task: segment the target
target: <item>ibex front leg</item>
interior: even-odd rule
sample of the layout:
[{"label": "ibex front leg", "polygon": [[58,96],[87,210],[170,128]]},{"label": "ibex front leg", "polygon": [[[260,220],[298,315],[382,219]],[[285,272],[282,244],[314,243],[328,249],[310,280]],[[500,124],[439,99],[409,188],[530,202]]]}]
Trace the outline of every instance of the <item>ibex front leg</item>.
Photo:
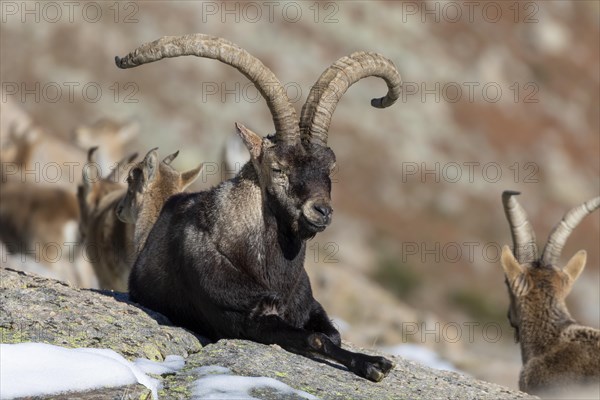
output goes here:
[{"label": "ibex front leg", "polygon": [[377,356],[371,356],[346,350],[337,345],[324,333],[310,331],[293,327],[276,315],[262,315],[248,320],[245,333],[247,339],[266,344],[277,344],[289,351],[304,355],[315,353],[326,357],[340,363],[357,375],[375,382],[382,380],[387,373],[393,368],[393,363],[385,358]]},{"label": "ibex front leg", "polygon": [[314,300],[312,309],[310,313],[309,319],[303,328],[311,332],[320,332],[326,334],[330,338],[332,342],[338,346],[341,346],[341,339],[339,331],[334,327],[326,312],[318,301]]}]

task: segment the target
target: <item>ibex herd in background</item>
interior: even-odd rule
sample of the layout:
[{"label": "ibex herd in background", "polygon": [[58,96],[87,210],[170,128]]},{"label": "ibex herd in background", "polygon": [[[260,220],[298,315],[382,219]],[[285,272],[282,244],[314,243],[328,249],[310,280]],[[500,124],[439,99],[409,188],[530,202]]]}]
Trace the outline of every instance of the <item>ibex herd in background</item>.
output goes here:
[{"label": "ibex herd in background", "polygon": [[[330,174],[335,165],[335,155],[327,145],[329,125],[338,101],[349,87],[364,77],[377,76],[387,82],[388,94],[370,103],[379,109],[391,106],[400,96],[401,78],[393,63],[377,53],[357,52],[338,60],[323,72],[311,90],[299,118],[279,80],[266,66],[242,48],[223,39],[200,34],[177,37],[166,37],[142,46],[115,62],[121,68],[129,68],[171,57],[190,55],[215,59],[232,66],[252,81],[265,99],[275,126],[275,133],[264,137],[236,122],[236,130],[250,157],[242,155],[236,142],[230,139],[223,154],[229,170],[237,169],[235,163],[248,159],[236,176],[211,189],[195,193],[184,193],[202,171],[202,165],[181,174],[170,165],[179,152],[160,160],[157,149],[150,150],[142,161],[132,165],[136,155],[126,156],[124,148],[140,128],[135,124],[120,124],[106,120],[76,130],[73,137],[77,149],[67,148],[73,161],[101,166],[95,171],[113,171],[109,174],[92,176],[89,167],[76,170],[81,178],[76,195],[66,187],[52,187],[23,182],[19,174],[33,162],[45,161],[38,153],[41,137],[49,143],[59,141],[32,131],[10,135],[11,147],[2,148],[1,158],[15,167],[9,171],[3,169],[0,214],[0,238],[12,254],[29,250],[37,243],[77,241],[72,263],[54,272],[54,276],[80,286],[128,291],[132,300],[166,315],[174,322],[212,340],[238,337],[278,346],[303,355],[315,353],[341,363],[357,375],[378,382],[394,367],[386,358],[351,352],[342,348],[340,336],[322,306],[314,298],[304,266],[306,242],[331,224],[332,215]],[[523,367],[520,378],[520,389],[534,393],[559,385],[584,383],[600,379],[600,331],[577,325],[565,307],[565,298],[584,267],[587,254],[581,250],[561,270],[556,264],[570,231],[600,204],[598,197],[570,211],[556,227],[539,258],[532,227],[514,196],[517,192],[504,192],[502,197],[513,240],[513,251],[505,246],[501,259],[510,298],[509,319],[521,344]],[[20,266],[33,272],[44,273],[39,267]],[[40,256],[50,270],[57,268]],[[89,262],[83,261],[82,252],[87,251]]]},{"label": "ibex herd in background", "polygon": [[[104,172],[99,168],[85,168],[82,173],[82,181],[77,190],[77,197],[80,209],[80,241],[85,248],[98,280],[100,287],[123,291],[127,291],[127,283],[134,251],[133,238],[134,226],[123,222],[116,217],[115,208],[125,195],[127,187],[118,181],[118,177],[122,175],[123,170],[136,158],[138,154],[132,154],[119,161],[112,171],[105,177],[100,175]],[[98,147],[93,147],[88,153],[88,163],[90,167],[98,165],[96,155]]]},{"label": "ibex herd in background", "polygon": [[[86,287],[96,287],[97,283],[91,265],[83,255],[78,233],[81,212],[75,192],[75,184],[80,180],[87,162],[87,146],[95,144],[104,149],[101,153],[102,162],[98,166],[99,170],[108,171],[123,153],[123,148],[137,133],[139,126],[135,122],[123,124],[104,119],[89,126],[80,126],[74,129],[71,142],[41,130],[21,117],[11,123],[0,154],[2,165],[0,177],[0,240],[3,244],[3,257],[11,253],[10,265],[24,270],[67,281],[76,285]],[[41,171],[51,163],[57,166],[56,179],[50,183],[43,179]],[[24,130],[18,133],[18,125]],[[14,113],[9,105],[8,111]],[[20,253],[27,256],[15,256]],[[56,163],[64,160],[68,162]]]}]

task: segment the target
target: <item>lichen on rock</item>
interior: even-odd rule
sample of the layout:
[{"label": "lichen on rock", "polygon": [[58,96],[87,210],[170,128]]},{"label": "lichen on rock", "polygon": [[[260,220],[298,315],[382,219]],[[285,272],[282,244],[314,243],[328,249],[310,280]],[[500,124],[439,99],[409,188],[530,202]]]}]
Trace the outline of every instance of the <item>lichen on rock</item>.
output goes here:
[{"label": "lichen on rock", "polygon": [[[193,388],[200,376],[198,369],[203,366],[215,365],[227,368],[235,375],[273,378],[297,390],[309,393],[321,399],[428,399],[437,398],[460,399],[511,399],[532,397],[494,384],[476,380],[459,373],[435,370],[398,357],[391,357],[397,366],[379,383],[370,382],[351,373],[344,367],[333,362],[305,357],[288,352],[276,345],[270,346],[242,340],[221,340],[203,347],[199,337],[184,329],[170,325],[167,318],[129,301],[125,294],[73,288],[66,284],[17,271],[1,268],[0,273],[0,339],[1,343],[42,342],[68,347],[92,347],[112,349],[131,360],[138,357],[161,361],[169,354],[179,355],[187,358],[184,368],[173,374],[160,377],[163,387],[158,396],[167,399],[188,399],[193,397]],[[90,392],[60,396],[67,399],[151,399],[149,391],[140,384],[125,387],[101,389]],[[269,389],[255,389],[250,395],[262,399],[281,399],[283,394]],[[345,342],[343,347],[373,354],[370,350],[357,349]],[[294,393],[283,395],[287,399],[298,398]]]}]

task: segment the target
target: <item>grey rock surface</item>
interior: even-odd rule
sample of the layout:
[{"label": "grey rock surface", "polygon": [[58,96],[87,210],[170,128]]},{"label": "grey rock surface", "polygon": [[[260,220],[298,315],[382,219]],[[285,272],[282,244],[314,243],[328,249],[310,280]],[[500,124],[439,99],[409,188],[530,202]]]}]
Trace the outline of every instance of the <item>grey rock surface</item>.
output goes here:
[{"label": "grey rock surface", "polygon": [[130,359],[140,357],[162,361],[167,355],[174,354],[185,357],[200,350],[202,346],[198,338],[186,330],[170,326],[168,319],[161,315],[132,305],[124,294],[107,291],[76,289],[64,283],[21,272],[2,268],[0,272],[0,341],[4,343],[41,342],[74,348],[79,347],[93,347],[110,348]]},{"label": "grey rock surface", "polygon": [[[269,377],[322,399],[499,399],[532,398],[528,395],[452,372],[435,370],[398,357],[392,357],[396,366],[382,382],[373,383],[358,377],[339,365],[328,361],[303,357],[286,351],[275,345],[269,346],[242,340],[223,340],[203,347],[198,337],[183,329],[168,325],[168,319],[128,301],[126,295],[116,293],[74,289],[63,283],[7,269],[0,269],[0,330],[2,343],[37,341],[69,347],[92,347],[111,348],[131,360],[139,356],[161,361],[166,355],[174,354],[186,357],[186,366],[175,374],[160,377],[163,387],[159,394],[164,399],[192,399],[194,384],[200,376],[198,367],[216,365],[229,368],[234,375]],[[60,398],[102,399],[140,399],[151,398],[149,391],[139,384],[126,387],[96,390],[91,392],[60,396]],[[263,399],[299,398],[296,394],[284,394],[268,389],[252,390],[252,396]],[[375,354],[371,351],[357,349],[346,343],[349,349]]]}]

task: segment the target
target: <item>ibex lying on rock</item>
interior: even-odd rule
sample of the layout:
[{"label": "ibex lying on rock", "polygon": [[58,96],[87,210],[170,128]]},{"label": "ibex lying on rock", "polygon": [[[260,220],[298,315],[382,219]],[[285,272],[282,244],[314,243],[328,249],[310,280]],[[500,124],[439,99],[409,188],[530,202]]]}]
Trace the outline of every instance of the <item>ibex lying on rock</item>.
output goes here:
[{"label": "ibex lying on rock", "polygon": [[142,161],[131,167],[127,179],[128,187],[126,195],[119,202],[116,210],[117,216],[121,221],[135,225],[134,244],[137,255],[141,251],[148,235],[158,217],[163,206],[169,197],[184,190],[197,179],[202,169],[202,164],[194,169],[181,173],[174,169],[170,164],[177,156],[179,152],[174,153],[166,157],[162,162],[158,162],[158,153],[156,148],[150,151]]},{"label": "ibex lying on rock", "polygon": [[561,251],[569,235],[582,219],[600,206],[600,197],[595,198],[569,211],[554,229],[540,257],[538,253],[534,231],[523,209],[514,197],[519,192],[505,191],[502,196],[504,208],[510,227],[513,240],[513,252],[507,245],[503,247],[501,262],[505,275],[510,298],[510,306],[508,316],[510,323],[516,331],[516,339],[520,341],[523,365],[520,375],[519,386],[522,391],[538,393],[563,386],[600,382],[600,330],[579,325],[572,319],[565,304],[565,299],[585,266],[586,252],[582,250],[575,254],[563,269],[557,266]]},{"label": "ibex lying on rock", "polygon": [[372,100],[372,105],[379,108],[391,106],[400,96],[401,79],[392,62],[378,54],[359,52],[339,60],[324,72],[311,90],[299,121],[283,86],[270,70],[245,50],[223,39],[199,34],[177,37],[166,37],[142,46],[123,58],[115,58],[119,68],[130,68],[169,57],[191,55],[216,59],[234,67],[252,81],[265,99],[273,117],[275,133],[264,138],[240,124],[235,125],[252,158],[235,177],[208,191],[190,194],[182,193],[171,197],[165,205],[133,267],[129,283],[130,295],[133,300],[168,316],[171,320],[211,339],[228,338],[244,338],[267,344],[278,344],[286,349],[303,354],[316,353],[340,362],[357,375],[379,382],[394,365],[386,359],[342,350],[340,337],[321,305],[314,298],[304,266],[306,241],[325,229],[331,222],[332,210],[330,197],[331,183],[329,175],[335,163],[334,153],[326,144],[331,116],[339,100],[350,85],[367,76],[380,76],[388,84],[388,93],[384,98]]},{"label": "ibex lying on rock", "polygon": [[124,171],[122,170],[136,158],[137,154],[132,155],[120,161],[115,169],[106,177],[94,176],[94,170],[99,172],[100,168],[96,167],[95,158],[96,147],[89,150],[88,167],[83,169],[83,182],[79,185],[77,196],[81,212],[80,225],[81,240],[98,279],[100,288],[123,291],[127,291],[127,280],[130,272],[134,254],[133,247],[133,239],[134,229],[132,225],[124,223],[117,218],[115,211],[116,206],[126,194],[126,188],[114,178]]}]

